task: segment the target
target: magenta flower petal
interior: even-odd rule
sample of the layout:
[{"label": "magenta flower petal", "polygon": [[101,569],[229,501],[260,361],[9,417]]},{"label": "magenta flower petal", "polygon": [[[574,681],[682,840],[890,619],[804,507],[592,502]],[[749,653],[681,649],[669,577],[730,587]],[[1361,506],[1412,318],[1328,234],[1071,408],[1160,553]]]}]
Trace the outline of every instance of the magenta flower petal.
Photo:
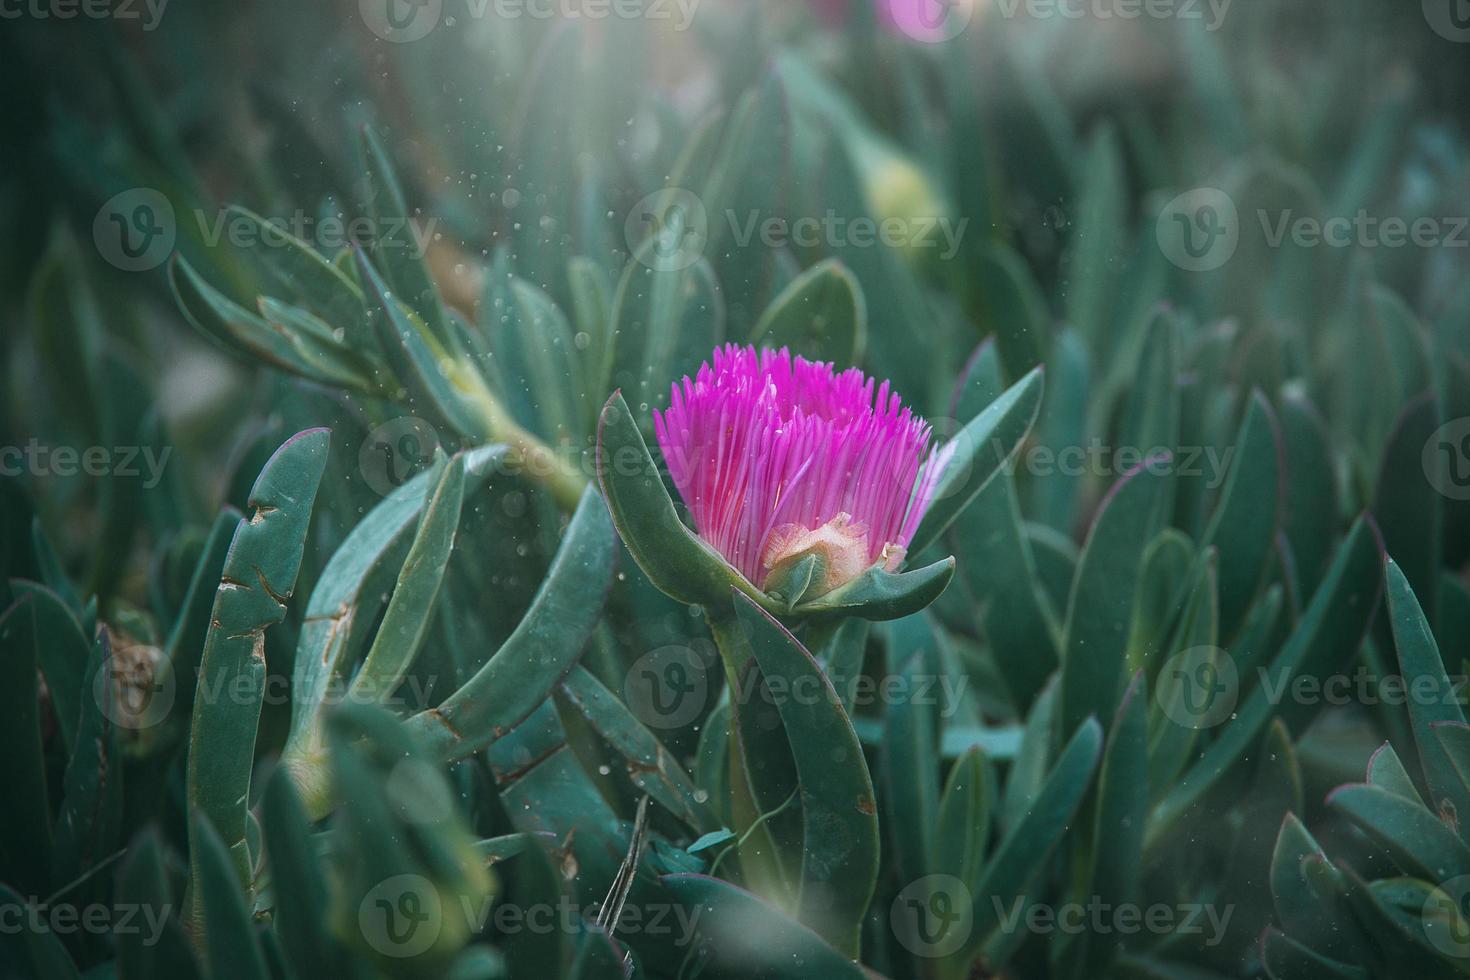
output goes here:
[{"label": "magenta flower petal", "polygon": [[895,569],[932,500],[949,451],[932,449],[930,426],[905,406],[885,381],[880,386],[856,368],[837,373],[833,365],[792,356],[788,350],[771,351],[728,345],[718,349],[696,374],[674,385],[668,410],[654,413],[656,435],[672,479],[691,514],[697,533],[753,583],[762,587],[772,568],[802,554],[818,552],[827,557],[827,589],[838,586],[879,561]]}]

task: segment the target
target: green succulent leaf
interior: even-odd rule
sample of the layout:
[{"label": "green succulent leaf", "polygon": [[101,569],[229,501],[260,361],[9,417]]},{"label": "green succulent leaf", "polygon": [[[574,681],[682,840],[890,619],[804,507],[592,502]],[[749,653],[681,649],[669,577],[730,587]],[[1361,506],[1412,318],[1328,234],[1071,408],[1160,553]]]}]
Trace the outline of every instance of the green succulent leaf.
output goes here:
[{"label": "green succulent leaf", "polygon": [[307,812],[286,769],[280,768],[267,782],[261,803],[262,831],[275,899],[274,923],[282,945],[295,969],[308,976],[326,976],[332,973],[342,954],[331,935],[327,914],[330,896],[328,883],[317,861],[310,834],[311,826]]},{"label": "green succulent leaf", "polygon": [[[223,569],[200,664],[200,695],[194,698],[187,779],[190,808],[215,829],[231,853],[239,882],[249,885],[252,870],[246,839],[246,812],[266,670],[264,632],[285,618],[300,567],[312,509],[327,461],[329,434],[324,428],[300,432],[282,445],[265,465],[250,494],[251,518],[239,521]],[[191,878],[195,889],[202,888],[199,845],[191,833]]]},{"label": "green succulent leaf", "polygon": [[231,850],[215,830],[208,816],[202,811],[193,814],[190,837],[195,855],[201,933],[204,938],[208,974],[212,980],[267,980],[271,975],[239,883]]},{"label": "green succulent leaf", "polygon": [[599,481],[619,537],[650,581],[667,595],[681,602],[718,606],[728,601],[731,586],[759,601],[760,592],[680,521],[635,419],[619,391],[612,394],[601,412],[597,448],[597,469]]},{"label": "green succulent leaf", "polygon": [[[1361,517],[1346,536],[1320,589],[1268,669],[1272,687],[1280,691],[1300,677],[1321,678],[1335,669],[1359,645],[1378,601],[1382,580],[1382,554],[1372,521]],[[1222,733],[1204,751],[1152,812],[1146,845],[1151,848],[1259,743],[1273,717],[1280,716],[1295,735],[1304,729],[1318,705],[1274,702],[1264,683],[1248,695]]]},{"label": "green succulent leaf", "polygon": [[1407,690],[1414,692],[1408,700],[1409,719],[1430,793],[1432,809],[1461,823],[1470,816],[1470,789],[1434,731],[1434,726],[1448,724],[1463,725],[1466,721],[1455,690],[1445,672],[1444,663],[1417,598],[1405,574],[1393,559],[1386,559],[1384,565],[1387,587],[1387,602],[1392,633],[1398,653],[1399,667]]},{"label": "green succulent leaf", "polygon": [[696,830],[710,826],[709,814],[698,798],[697,790],[677,760],[622,702],[588,671],[578,665],[571,670],[561,685],[562,691],[598,734],[602,736],[625,761],[631,782]]},{"label": "green succulent leaf", "polygon": [[948,586],[954,575],[956,563],[952,556],[920,568],[893,574],[876,564],[856,579],[815,599],[798,603],[792,611],[797,616],[852,615],[875,621],[895,620],[918,613],[933,603]]},{"label": "green succulent leaf", "polygon": [[1088,535],[1075,575],[1067,611],[1063,645],[1060,722],[1064,730],[1073,730],[1089,715],[1111,718],[1117,707],[1125,679],[1125,657],[1135,588],[1138,580],[1144,548],[1160,520],[1164,489],[1168,484],[1163,473],[1169,457],[1148,459],[1137,469],[1123,477],[1100,506]]},{"label": "green succulent leaf", "polygon": [[969,964],[983,949],[991,963],[1002,963],[1018,937],[1001,929],[1000,910],[1012,908],[1032,897],[1032,884],[1059,843],[1092,784],[1103,746],[1103,728],[1091,717],[1079,727],[1059,755],[1036,796],[998,846],[981,879],[973,886],[974,920],[970,938],[953,957],[958,964]]},{"label": "green succulent leaf", "polygon": [[752,330],[750,341],[755,346],[775,349],[785,347],[808,360],[833,362],[840,370],[861,361],[867,330],[866,306],[860,283],[842,263],[835,259],[826,259],[806,270],[775,298]]},{"label": "green succulent leaf", "polygon": [[736,615],[762,673],[769,681],[779,678],[788,694],[778,698],[777,705],[796,766],[803,823],[802,871],[797,910],[801,920],[855,960],[858,954],[860,927],[875,886],[879,867],[877,805],[864,754],[834,688],[813,657],[780,623],[749,599],[737,593],[734,598]]},{"label": "green succulent leaf", "polygon": [[1261,954],[1264,968],[1271,980],[1354,980],[1368,980],[1370,974],[1362,967],[1328,958],[1273,928],[1268,928],[1261,938]]},{"label": "green succulent leaf", "polygon": [[[469,455],[459,452],[444,465],[435,467],[433,485],[426,489],[421,518],[373,642],[348,691],[348,697],[383,702],[389,699],[409,670],[426,638],[460,523],[462,504],[465,496]],[[485,453],[478,453],[475,462],[484,461]]]},{"label": "green succulent leaf", "polygon": [[1436,816],[1416,802],[1378,786],[1354,785],[1337,788],[1327,799],[1328,806],[1351,821],[1384,849],[1388,855],[1405,873],[1435,881],[1443,881],[1470,873],[1470,848]]},{"label": "green succulent leaf", "polygon": [[961,429],[943,449],[951,453],[935,488],[933,501],[920,523],[909,548],[909,554],[919,555],[945,531],[963,509],[971,503],[1018,448],[1036,419],[1042,400],[1043,383],[1042,370],[1037,368],[1015,383]]},{"label": "green succulent leaf", "polygon": [[566,530],[556,556],[530,610],[503,645],[471,679],[437,706],[412,717],[405,725],[437,755],[450,761],[475,753],[510,731],[540,705],[581,655],[599,621],[612,581],[615,537],[605,504],[589,487]]},{"label": "green succulent leaf", "polygon": [[[865,977],[863,969],[798,921],[749,892],[719,879],[695,874],[665,875],[660,882],[698,925],[700,937],[711,944],[712,966],[724,975],[747,974],[758,967],[773,980],[795,980],[815,976],[839,980]],[[772,963],[762,954],[773,947],[785,953],[779,961]]]}]

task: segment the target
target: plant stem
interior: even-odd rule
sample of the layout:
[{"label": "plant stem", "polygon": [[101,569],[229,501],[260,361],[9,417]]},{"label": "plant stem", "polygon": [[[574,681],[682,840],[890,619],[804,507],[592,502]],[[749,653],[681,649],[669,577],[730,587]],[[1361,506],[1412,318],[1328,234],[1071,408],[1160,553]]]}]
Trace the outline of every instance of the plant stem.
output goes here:
[{"label": "plant stem", "polygon": [[474,407],[481,420],[481,431],[477,434],[485,443],[505,443],[510,449],[504,464],[518,468],[526,477],[547,489],[560,508],[567,513],[574,512],[590,480],[579,469],[538,437],[521,426],[490,391],[477,371],[471,369],[455,372],[454,381]]}]

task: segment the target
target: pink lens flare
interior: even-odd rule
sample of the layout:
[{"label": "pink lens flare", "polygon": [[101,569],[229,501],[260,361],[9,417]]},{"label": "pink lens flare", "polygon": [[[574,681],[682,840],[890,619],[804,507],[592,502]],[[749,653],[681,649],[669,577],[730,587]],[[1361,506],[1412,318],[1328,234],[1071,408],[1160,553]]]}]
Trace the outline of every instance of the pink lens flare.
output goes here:
[{"label": "pink lens flare", "polygon": [[929,425],[901,402],[886,380],[880,386],[856,367],[838,372],[833,364],[793,357],[788,349],[758,351],[730,344],[715,350],[694,376],[673,385],[669,409],[654,413],[656,436],[672,478],[701,537],[756,586],[763,586],[772,568],[797,555],[818,551],[828,558],[828,590],[881,561],[891,570],[897,567],[931,501],[952,447],[934,449]]}]

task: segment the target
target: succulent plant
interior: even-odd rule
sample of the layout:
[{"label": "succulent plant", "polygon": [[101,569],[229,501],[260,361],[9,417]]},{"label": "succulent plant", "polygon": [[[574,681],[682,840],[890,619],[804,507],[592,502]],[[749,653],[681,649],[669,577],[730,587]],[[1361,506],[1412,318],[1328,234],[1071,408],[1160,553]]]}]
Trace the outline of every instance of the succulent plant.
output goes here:
[{"label": "succulent plant", "polygon": [[1470,732],[1462,693],[1470,634],[1470,296],[1464,278],[1469,162],[1455,19],[1432,4],[1390,15],[1369,4],[1153,4],[1140,20],[1033,3],[638,3],[591,5],[363,2],[302,8],[282,3],[64,18],[34,5],[3,39],[18,147],[0,165],[5,393],[0,425],[0,976],[45,977],[1059,978],[1386,978],[1470,975]]}]

